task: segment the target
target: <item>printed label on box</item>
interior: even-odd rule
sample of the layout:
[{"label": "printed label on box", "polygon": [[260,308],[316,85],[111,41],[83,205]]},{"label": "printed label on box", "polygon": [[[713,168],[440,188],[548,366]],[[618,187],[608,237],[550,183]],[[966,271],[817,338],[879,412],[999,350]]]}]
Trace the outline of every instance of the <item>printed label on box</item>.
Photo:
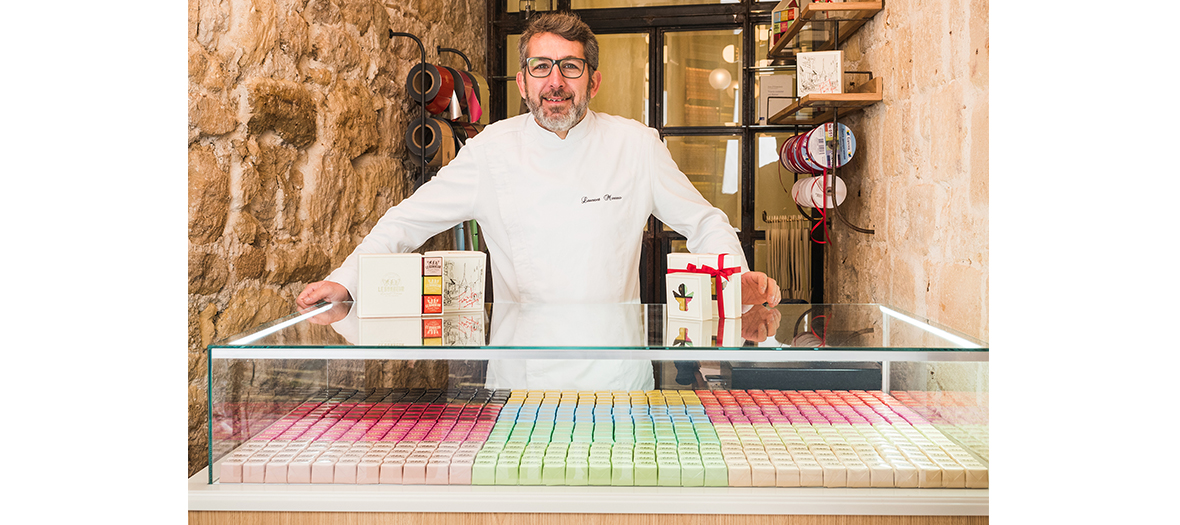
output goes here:
[{"label": "printed label on box", "polygon": [[423,295],[423,314],[442,314],[442,299],[441,295]]},{"label": "printed label on box", "polygon": [[424,338],[442,338],[442,319],[436,318],[434,319],[424,319],[422,325],[422,334]]},{"label": "printed label on box", "polygon": [[427,276],[442,276],[442,268],[443,262],[442,257],[431,256],[433,257],[423,257],[423,270],[422,275]]},{"label": "printed label on box", "polygon": [[422,293],[425,295],[441,295],[443,287],[442,284],[442,279],[441,274],[437,276],[423,276],[423,289]]}]

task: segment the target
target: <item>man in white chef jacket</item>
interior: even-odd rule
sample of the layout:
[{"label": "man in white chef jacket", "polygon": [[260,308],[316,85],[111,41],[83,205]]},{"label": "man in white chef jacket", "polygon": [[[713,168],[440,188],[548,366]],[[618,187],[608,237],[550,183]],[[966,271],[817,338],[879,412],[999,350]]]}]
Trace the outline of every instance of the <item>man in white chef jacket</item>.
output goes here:
[{"label": "man in white chef jacket", "polygon": [[[323,281],[309,284],[296,300],[301,309],[323,301],[349,301],[356,296],[358,254],[412,252],[435,235],[465,220],[476,220],[489,253],[494,296],[497,303],[638,303],[640,299],[638,270],[644,226],[650,214],[685,236],[691,253],[731,253],[741,262],[743,303],[776,305],[781,298],[777,283],[761,272],[750,272],[739,241],[725,214],[707,202],[678,168],[656,131],[636,121],[587,110],[603,79],[598,67],[598,42],[589,28],[573,14],[549,13],[535,18],[520,39],[521,70],[515,78],[531,112],[491,124],[465,144],[455,158],[411,196],[389,210],[344,262]],[[644,390],[654,388],[650,361],[522,360],[489,362],[487,388]]]}]

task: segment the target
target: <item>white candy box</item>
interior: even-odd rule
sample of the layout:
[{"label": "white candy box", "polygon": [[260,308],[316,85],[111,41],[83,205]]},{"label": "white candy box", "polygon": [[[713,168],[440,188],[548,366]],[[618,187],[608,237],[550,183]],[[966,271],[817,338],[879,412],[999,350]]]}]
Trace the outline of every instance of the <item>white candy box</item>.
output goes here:
[{"label": "white candy box", "polygon": [[[667,255],[668,275],[704,275],[710,277],[716,286],[711,285],[709,292],[710,305],[707,318],[740,318],[742,313],[741,296],[741,258],[732,254],[715,254],[671,253]],[[670,292],[668,292],[669,312],[675,303]],[[677,318],[696,318],[677,314]]]},{"label": "white candy box", "polygon": [[422,312],[422,255],[414,253],[401,253],[397,254],[360,254],[359,259],[359,280],[357,288],[357,314],[359,318],[420,316]]}]

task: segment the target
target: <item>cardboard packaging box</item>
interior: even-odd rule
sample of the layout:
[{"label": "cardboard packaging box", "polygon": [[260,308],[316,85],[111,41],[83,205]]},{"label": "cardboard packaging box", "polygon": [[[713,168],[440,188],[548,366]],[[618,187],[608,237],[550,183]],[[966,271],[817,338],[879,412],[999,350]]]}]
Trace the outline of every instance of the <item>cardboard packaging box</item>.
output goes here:
[{"label": "cardboard packaging box", "polygon": [[781,37],[790,27],[798,17],[804,0],[782,0],[772,9],[771,40],[771,46],[776,45]]},{"label": "cardboard packaging box", "polygon": [[356,299],[359,318],[393,317],[404,316],[420,316],[422,312],[422,255],[414,253],[402,254],[363,254],[359,256],[359,279]]},{"label": "cardboard packaging box", "polygon": [[[715,278],[709,294],[710,302],[709,317],[740,318],[742,311],[741,273],[740,260],[737,256],[730,254],[710,254],[670,253],[667,257],[667,268],[670,275],[684,275],[683,270],[689,270],[692,264],[692,271],[709,276],[708,269],[725,271],[727,276]],[[725,308],[722,316],[721,305],[722,300]],[[721,268],[718,268],[720,259]]]},{"label": "cardboard packaging box", "polygon": [[442,257],[442,313],[462,311],[482,310],[484,306],[484,298],[487,254],[477,251],[433,251],[425,253],[426,257]]}]

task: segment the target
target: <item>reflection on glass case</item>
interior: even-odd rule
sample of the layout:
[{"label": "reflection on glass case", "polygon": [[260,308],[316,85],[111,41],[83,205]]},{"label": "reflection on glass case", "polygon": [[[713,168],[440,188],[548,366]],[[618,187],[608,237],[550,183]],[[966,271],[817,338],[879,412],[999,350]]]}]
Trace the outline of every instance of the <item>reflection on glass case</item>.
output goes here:
[{"label": "reflection on glass case", "polygon": [[437,316],[359,319],[349,303],[324,304],[210,346],[210,483],[450,485],[600,485],[605,486],[986,488],[988,484],[987,344],[881,305],[789,305],[748,307],[741,319],[686,322],[668,317],[664,305],[487,305],[483,311]]}]

